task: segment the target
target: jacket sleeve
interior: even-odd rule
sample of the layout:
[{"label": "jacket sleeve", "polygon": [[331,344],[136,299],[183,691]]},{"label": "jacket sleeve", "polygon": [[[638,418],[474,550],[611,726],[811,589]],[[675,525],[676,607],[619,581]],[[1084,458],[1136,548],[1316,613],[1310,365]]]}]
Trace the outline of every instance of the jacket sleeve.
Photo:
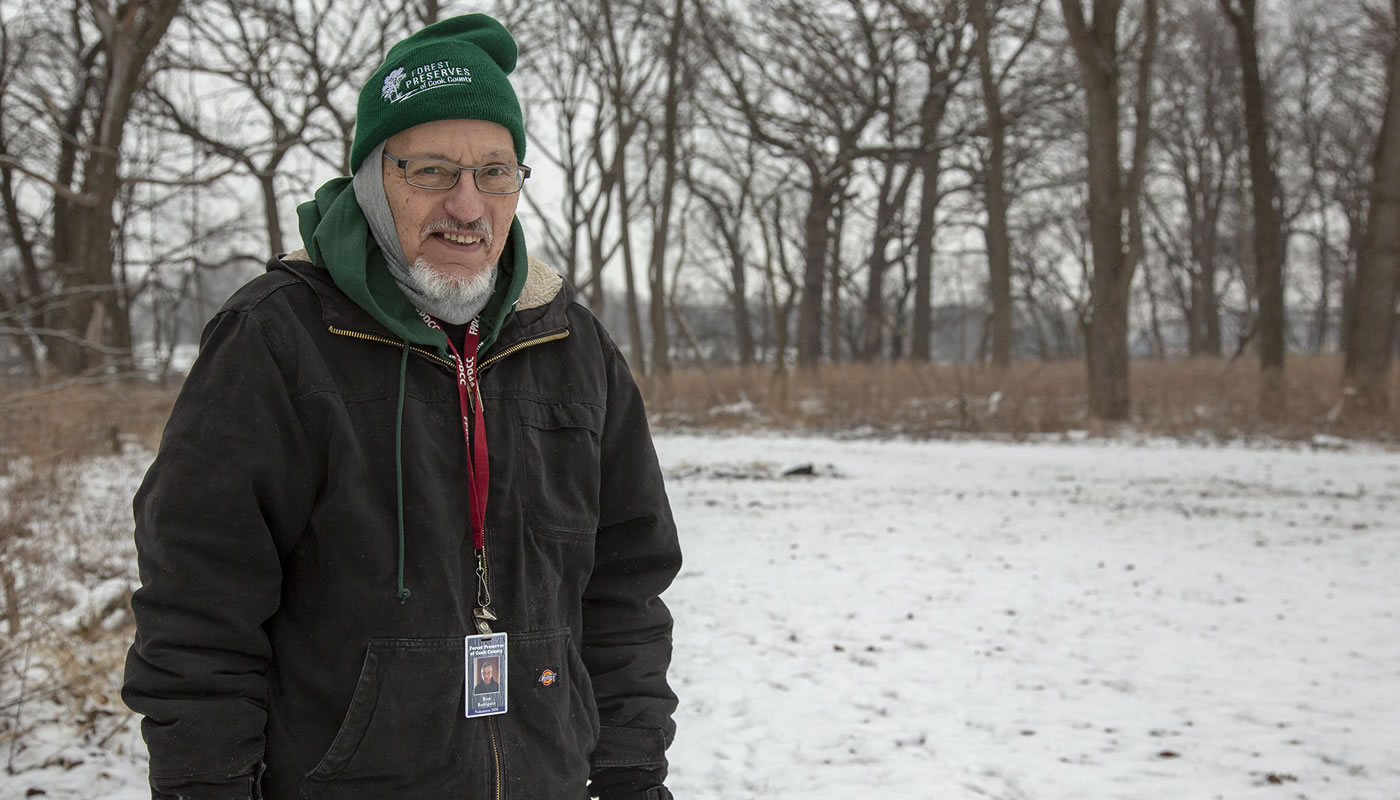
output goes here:
[{"label": "jacket sleeve", "polygon": [[284,547],[304,528],[316,490],[305,434],[294,408],[289,372],[276,357],[286,349],[250,313],[223,310],[206,328],[200,353],[173,408],[156,458],[134,500],[135,532],[141,585],[132,598],[137,634],[128,655],[122,697],[130,708],[144,716],[142,731],[150,753],[150,781],[154,798],[178,797],[193,800],[255,797],[264,747],[270,645],[262,625],[278,608],[282,579],[279,539]]},{"label": "jacket sleeve", "polygon": [[592,779],[596,786],[660,782],[666,777],[666,751],[675,733],[672,715],[678,702],[666,679],[672,648],[672,615],[658,596],[669,586],[682,564],[679,544],[640,393],[621,354],[604,333],[608,399],[601,448],[600,528],[597,534],[594,569],[584,595],[582,657],[589,672],[599,712],[601,732],[592,760]]}]

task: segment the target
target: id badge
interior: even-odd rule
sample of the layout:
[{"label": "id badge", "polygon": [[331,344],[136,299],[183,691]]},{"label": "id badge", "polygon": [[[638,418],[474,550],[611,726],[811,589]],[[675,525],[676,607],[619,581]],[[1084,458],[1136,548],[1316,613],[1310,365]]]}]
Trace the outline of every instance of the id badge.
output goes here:
[{"label": "id badge", "polygon": [[465,636],[465,671],[466,675],[465,694],[465,714],[467,718],[503,714],[507,713],[507,633],[496,633],[487,635]]}]

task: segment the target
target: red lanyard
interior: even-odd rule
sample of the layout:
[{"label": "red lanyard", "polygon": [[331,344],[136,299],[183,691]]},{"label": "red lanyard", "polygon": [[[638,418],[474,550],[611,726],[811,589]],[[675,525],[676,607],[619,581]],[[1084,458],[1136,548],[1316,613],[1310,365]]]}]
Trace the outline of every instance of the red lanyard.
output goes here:
[{"label": "red lanyard", "polygon": [[467,469],[470,486],[469,499],[471,521],[475,550],[480,554],[485,548],[485,516],[489,485],[489,465],[485,426],[476,360],[479,343],[479,317],[472,320],[467,329],[463,349],[468,354],[464,359],[437,320],[420,311],[420,316],[429,327],[443,332],[457,366],[459,400],[468,455]]}]

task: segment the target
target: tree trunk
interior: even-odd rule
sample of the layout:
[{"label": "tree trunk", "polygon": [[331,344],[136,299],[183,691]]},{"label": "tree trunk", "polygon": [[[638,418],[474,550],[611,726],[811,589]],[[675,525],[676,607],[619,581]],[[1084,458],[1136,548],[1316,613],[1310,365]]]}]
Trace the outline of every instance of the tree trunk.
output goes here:
[{"label": "tree trunk", "polygon": [[743,237],[743,221],[750,216],[747,188],[740,186],[740,196],[736,203],[700,183],[692,181],[688,184],[691,194],[701,202],[715,221],[722,247],[722,254],[727,263],[729,282],[726,292],[731,306],[736,345],[736,356],[739,364],[746,367],[753,364],[755,347],[752,318],[748,305],[746,243]]},{"label": "tree trunk", "polygon": [[1278,205],[1282,195],[1273,169],[1268,140],[1268,117],[1265,105],[1265,93],[1259,68],[1255,22],[1256,0],[1240,0],[1238,9],[1231,0],[1219,0],[1221,7],[1234,29],[1239,50],[1254,223],[1253,239],[1258,299],[1256,340],[1263,373],[1260,385],[1259,409],[1263,418],[1276,420],[1286,416],[1287,398],[1281,374],[1284,364],[1286,318],[1284,304],[1283,279],[1285,251]]},{"label": "tree trunk", "polygon": [[[15,193],[12,169],[3,167],[0,171],[0,201],[3,205],[6,223],[20,262],[18,290],[13,301],[0,308],[0,313],[13,316],[13,325],[18,329],[42,327],[42,320],[36,317],[36,306],[43,294],[44,288],[33,243],[28,237]],[[19,347],[32,375],[42,380],[45,376],[46,364],[35,334],[20,334],[13,337]],[[4,140],[0,138],[0,153],[7,150]]]},{"label": "tree trunk", "polygon": [[919,215],[916,227],[914,244],[915,266],[910,354],[912,361],[931,362],[932,314],[931,288],[935,250],[936,211],[940,201],[938,186],[940,153],[923,153],[915,160],[921,179]]},{"label": "tree trunk", "polygon": [[805,261],[802,293],[798,310],[797,349],[797,365],[803,368],[815,368],[822,356],[822,332],[824,296],[828,249],[829,227],[835,204],[836,190],[819,171],[814,164],[809,164],[810,186],[809,203],[804,226],[804,257]]},{"label": "tree trunk", "polygon": [[[133,98],[144,84],[146,62],[167,29],[179,5],[178,0],[149,0],[124,4],[114,10],[96,2],[91,5],[97,27],[101,31],[106,80],[95,132],[86,150],[81,192],[92,203],[73,230],[72,259],[67,265],[59,264],[64,285],[86,287],[70,299],[60,315],[64,329],[87,344],[57,339],[53,348],[53,365],[64,374],[75,374],[101,364],[101,348],[107,340],[106,317],[128,313],[113,282],[113,236],[116,226],[114,207],[120,187],[119,161],[123,137]],[[55,215],[77,211],[72,205],[60,202]]]},{"label": "tree trunk", "polygon": [[993,71],[991,57],[991,20],[987,7],[987,0],[977,0],[974,5],[973,20],[977,30],[976,46],[984,107],[987,117],[988,154],[985,163],[985,200],[987,219],[984,235],[988,256],[988,292],[991,303],[991,360],[994,367],[1008,368],[1011,358],[1012,331],[1011,266],[1008,213],[1009,203],[1005,186],[1006,127],[1001,108],[1000,92]]},{"label": "tree trunk", "polygon": [[410,7],[421,26],[426,26],[438,21],[441,15],[441,3],[437,0],[419,0]]},{"label": "tree trunk", "polygon": [[659,222],[653,234],[650,274],[652,344],[652,373],[662,376],[669,375],[671,370],[670,349],[666,310],[666,254],[677,173],[679,123],[681,44],[684,33],[684,0],[674,0],[669,34],[665,54],[667,68],[661,153],[663,172]]},{"label": "tree trunk", "polygon": [[1153,357],[1160,360],[1166,357],[1166,350],[1165,337],[1163,333],[1157,292],[1152,280],[1152,268],[1145,262],[1141,266],[1149,307],[1149,330],[1151,338]]},{"label": "tree trunk", "polygon": [[1319,294],[1315,310],[1310,349],[1313,355],[1321,355],[1326,345],[1330,329],[1333,278],[1330,261],[1330,229],[1326,215],[1322,215],[1317,243],[1317,252],[1319,276]]},{"label": "tree trunk", "polygon": [[[1125,253],[1123,212],[1137,202],[1136,189],[1140,184],[1142,164],[1135,162],[1127,187],[1121,182],[1119,106],[1120,70],[1118,59],[1117,24],[1122,0],[1098,0],[1093,7],[1092,24],[1086,23],[1081,0],[1060,0],[1085,86],[1088,115],[1087,143],[1089,224],[1093,263],[1089,317],[1085,325],[1090,415],[1100,419],[1118,421],[1129,419],[1131,408],[1129,381],[1128,298],[1135,264],[1131,253]],[[1145,11],[1150,25],[1155,22],[1156,4],[1148,0]],[[1145,80],[1151,51],[1145,50],[1141,80]],[[1137,122],[1140,132],[1148,124],[1140,108]]]},{"label": "tree trunk", "polygon": [[603,213],[597,230],[589,230],[589,252],[591,269],[587,284],[589,288],[588,305],[595,315],[602,316],[605,305],[603,271],[605,264],[603,237],[606,229],[606,221],[610,215],[606,208]]},{"label": "tree trunk", "polygon": [[1217,225],[1221,198],[1217,197],[1215,210],[1210,219],[1207,233],[1209,237],[1203,250],[1203,257],[1197,267],[1199,274],[1199,301],[1201,309],[1199,314],[1202,324],[1203,348],[1200,354],[1218,358],[1222,353],[1222,342],[1220,320],[1220,307],[1217,286],[1219,239]]},{"label": "tree trunk", "polygon": [[780,302],[777,289],[777,278],[774,267],[775,260],[786,273],[786,249],[783,241],[784,213],[781,195],[774,198],[774,207],[771,224],[760,214],[760,222],[766,244],[764,268],[773,329],[774,375],[780,377],[787,374],[787,349],[789,344],[790,300]]},{"label": "tree trunk", "polygon": [[22,631],[22,615],[21,602],[15,576],[8,564],[0,566],[0,580],[3,584],[3,594],[6,608],[5,613],[8,635],[15,641]]},{"label": "tree trunk", "polygon": [[[1347,409],[1356,415],[1385,414],[1389,408],[1388,378],[1394,345],[1396,315],[1397,285],[1400,281],[1400,31],[1391,44],[1391,56],[1387,74],[1387,98],[1373,163],[1373,180],[1369,213],[1361,259],[1357,271],[1353,313],[1345,360],[1345,385],[1350,396]],[[1400,30],[1400,0],[1392,0],[1397,24],[1392,30]]]},{"label": "tree trunk", "polygon": [[278,209],[277,195],[275,186],[276,164],[269,164],[267,168],[257,176],[263,196],[265,221],[269,247],[268,253],[272,255],[284,253],[283,237]]},{"label": "tree trunk", "polygon": [[1357,274],[1365,247],[1366,231],[1366,221],[1362,218],[1364,210],[1358,207],[1363,204],[1357,202],[1347,209],[1348,234],[1347,267],[1343,269],[1342,283],[1341,318],[1339,349],[1344,353],[1351,351],[1350,339],[1354,325],[1356,300],[1355,293]]},{"label": "tree trunk", "polygon": [[[624,225],[620,233],[625,285],[625,299],[630,343],[629,350],[629,366],[641,375],[651,374],[644,344],[633,254],[629,226]],[[619,177],[616,186],[618,191],[620,218],[626,220],[630,218],[630,192],[626,175],[626,161],[624,156],[614,163]]]},{"label": "tree trunk", "polygon": [[737,359],[740,366],[747,367],[755,362],[755,348],[751,316],[747,303],[746,281],[744,260],[741,252],[734,252],[733,256],[734,260],[731,266],[731,279],[734,285],[734,289],[732,297],[733,315],[736,339]]},{"label": "tree trunk", "polygon": [[894,236],[900,210],[904,205],[914,172],[907,169],[898,186],[895,186],[898,165],[892,160],[886,163],[877,208],[876,223],[868,266],[867,287],[862,319],[861,345],[857,354],[860,360],[870,362],[879,360],[884,351],[885,334],[889,328],[887,303],[885,296],[885,278],[890,266],[888,248]]},{"label": "tree trunk", "polygon": [[828,241],[828,254],[826,259],[829,269],[827,281],[827,320],[824,330],[826,337],[825,352],[830,363],[836,363],[842,360],[842,331],[846,321],[842,315],[841,296],[843,287],[842,264],[842,241],[845,230],[845,220],[848,204],[844,202],[839,202],[835,205]]},{"label": "tree trunk", "polygon": [[[55,289],[72,291],[82,284],[81,268],[76,265],[77,240],[74,231],[80,228],[93,203],[93,198],[83,198],[81,202],[65,195],[55,198],[53,213],[52,254],[53,271],[57,278],[53,283]],[[96,78],[94,64],[101,51],[99,47],[92,47],[79,67],[81,78],[72,105],[67,110],[62,123],[55,183],[61,186],[71,186],[77,174],[79,153],[87,136],[83,128],[85,100],[89,96]],[[59,340],[50,344],[48,366],[65,374],[81,371],[85,355],[81,349],[72,343]],[[75,299],[69,298],[66,302],[56,303],[46,311],[41,322],[43,327],[72,335],[76,333],[72,303]]]}]

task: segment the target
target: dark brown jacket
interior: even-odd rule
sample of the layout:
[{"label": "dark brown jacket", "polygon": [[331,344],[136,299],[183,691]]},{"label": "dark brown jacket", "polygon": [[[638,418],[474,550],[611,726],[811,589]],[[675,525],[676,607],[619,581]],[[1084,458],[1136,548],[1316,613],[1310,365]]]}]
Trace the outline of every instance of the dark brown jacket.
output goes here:
[{"label": "dark brown jacket", "polygon": [[[133,597],[138,635],[129,655],[123,697],[144,719],[154,797],[194,798],[583,800],[589,775],[663,777],[676,700],[665,678],[671,651],[671,616],[658,597],[679,570],[680,552],[639,392],[614,342],[554,272],[534,261],[523,294],[492,347],[481,355],[490,476],[487,531],[496,630],[509,633],[507,715],[464,718],[464,636],[471,634],[478,579],[470,534],[465,449],[453,366],[433,352],[404,348],[310,264],[283,258],[235,294],[205,330],[201,348],[134,505],[142,586]],[[395,427],[401,400],[403,541],[399,542]],[[396,596],[400,556],[408,600]]]}]

